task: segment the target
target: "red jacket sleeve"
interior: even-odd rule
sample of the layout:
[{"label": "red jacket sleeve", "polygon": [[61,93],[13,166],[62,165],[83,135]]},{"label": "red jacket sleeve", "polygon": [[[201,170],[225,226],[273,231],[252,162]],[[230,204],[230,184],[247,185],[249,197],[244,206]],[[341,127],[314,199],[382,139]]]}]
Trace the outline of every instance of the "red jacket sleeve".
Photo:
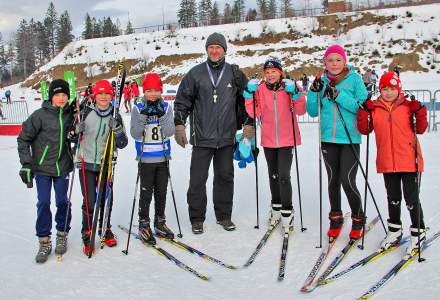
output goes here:
[{"label": "red jacket sleeve", "polygon": [[359,109],[358,111],[357,118],[357,125],[358,131],[362,134],[366,135],[372,132],[373,128],[373,124],[371,119],[369,120],[370,111],[369,113],[368,111],[363,109]]},{"label": "red jacket sleeve", "polygon": [[422,106],[415,114],[416,122],[416,133],[419,134],[423,134],[427,128],[428,127],[427,116],[427,111],[426,106]]}]

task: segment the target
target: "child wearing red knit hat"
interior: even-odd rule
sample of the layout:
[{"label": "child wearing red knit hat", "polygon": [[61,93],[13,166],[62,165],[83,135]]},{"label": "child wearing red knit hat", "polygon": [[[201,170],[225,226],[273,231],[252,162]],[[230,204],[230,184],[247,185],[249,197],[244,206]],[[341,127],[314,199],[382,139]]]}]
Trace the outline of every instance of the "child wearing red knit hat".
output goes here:
[{"label": "child wearing red knit hat", "polygon": [[[95,101],[89,106],[85,106],[81,112],[83,120],[77,126],[76,132],[81,135],[77,161],[77,167],[81,168],[79,175],[81,190],[83,195],[82,216],[82,228],[81,232],[84,245],[83,250],[84,254],[88,255],[94,251],[94,245],[90,245],[91,239],[91,232],[94,212],[104,211],[105,199],[99,199],[100,207],[94,210],[95,203],[97,202],[97,194],[99,175],[101,167],[101,159],[104,153],[107,138],[111,130],[114,130],[115,140],[115,150],[124,148],[128,144],[128,140],[122,119],[118,112],[113,118],[113,111],[114,107],[111,103],[114,96],[114,92],[111,83],[105,80],[98,80],[92,89],[92,97]],[[117,241],[111,229],[111,214],[113,202],[113,189],[112,187],[108,200],[108,217],[105,225],[101,217],[97,232],[100,236],[102,233],[102,242],[110,247],[116,246]]]},{"label": "child wearing red knit hat", "polygon": [[402,83],[395,72],[388,72],[382,76],[379,83],[380,95],[378,99],[374,101],[369,100],[365,102],[364,109],[359,110],[357,120],[359,131],[363,134],[368,134],[374,130],[376,137],[377,152],[376,167],[378,173],[383,173],[388,201],[388,234],[382,242],[380,247],[386,249],[398,243],[402,237],[401,207],[402,193],[402,185],[405,200],[411,219],[410,233],[411,239],[406,252],[410,255],[416,249],[425,241],[426,233],[422,210],[419,198],[419,175],[423,170],[424,164],[420,145],[415,134],[423,134],[428,125],[426,107],[416,100],[411,101],[407,100],[402,92]]},{"label": "child wearing red knit hat", "polygon": [[141,190],[139,200],[139,235],[142,241],[154,245],[156,241],[151,229],[150,224],[149,208],[154,193],[155,209],[154,228],[157,235],[170,239],[174,239],[174,234],[166,224],[165,211],[169,166],[169,162],[171,151],[169,138],[175,133],[174,118],[172,108],[169,104],[162,99],[163,85],[159,75],[155,73],[147,73],[142,85],[144,94],[142,100],[135,105],[132,111],[130,132],[135,141],[135,145],[137,153],[136,159],[138,160],[138,171],[140,176]]}]

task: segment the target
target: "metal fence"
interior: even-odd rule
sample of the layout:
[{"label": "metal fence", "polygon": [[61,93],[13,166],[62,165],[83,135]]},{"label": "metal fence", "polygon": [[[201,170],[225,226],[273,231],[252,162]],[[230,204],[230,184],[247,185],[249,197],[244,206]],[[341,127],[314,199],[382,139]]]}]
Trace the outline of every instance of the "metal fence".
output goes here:
[{"label": "metal fence", "polygon": [[28,109],[27,102],[25,101],[12,101],[11,103],[7,103],[3,102],[0,103],[3,116],[4,117],[0,117],[0,125],[3,124],[20,124],[24,122],[28,117]]},{"label": "metal fence", "polygon": [[440,89],[433,92],[429,90],[405,90],[406,93],[410,95],[414,95],[416,99],[420,101],[427,107],[428,111],[428,132],[433,131],[437,131],[440,122],[436,120],[439,115],[440,105]]}]

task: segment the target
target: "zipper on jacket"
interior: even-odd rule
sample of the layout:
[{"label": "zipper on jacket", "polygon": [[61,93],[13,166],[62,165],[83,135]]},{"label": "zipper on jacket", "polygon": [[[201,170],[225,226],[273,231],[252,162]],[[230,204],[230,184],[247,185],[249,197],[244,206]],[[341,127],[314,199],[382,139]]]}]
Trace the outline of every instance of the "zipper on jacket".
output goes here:
[{"label": "zipper on jacket", "polygon": [[197,146],[196,139],[196,134],[195,119],[194,109],[193,108],[192,115],[192,122],[193,134],[194,146]]},{"label": "zipper on jacket", "polygon": [[38,165],[41,165],[43,162],[47,154],[49,147],[47,144],[44,149],[43,153],[39,161]]},{"label": "zipper on jacket", "polygon": [[62,152],[63,144],[63,124],[62,120],[63,108],[60,108],[59,118],[60,126],[60,136],[59,149],[58,156],[56,162],[57,176],[60,176],[59,160]]},{"label": "zipper on jacket", "polygon": [[101,129],[102,122],[102,118],[100,118],[100,121],[97,133],[95,139],[95,150],[94,161],[93,170],[96,170],[97,161],[97,157],[98,153],[97,154],[98,148],[98,140]]},{"label": "zipper on jacket", "polygon": [[274,97],[273,101],[274,105],[274,109],[275,125],[275,129],[276,145],[278,148],[279,144],[278,126],[278,116],[277,112],[276,95],[276,91],[274,91]]},{"label": "zipper on jacket", "polygon": [[390,109],[388,112],[389,114],[388,120],[390,124],[390,134],[391,146],[391,150],[393,166],[393,170],[394,172],[396,171],[395,162],[394,151],[393,134],[392,117]]},{"label": "zipper on jacket", "polygon": [[332,143],[334,143],[337,129],[337,110],[336,103],[333,104],[334,108],[334,116],[333,120],[334,118],[333,127],[334,125],[333,130],[332,139]]}]

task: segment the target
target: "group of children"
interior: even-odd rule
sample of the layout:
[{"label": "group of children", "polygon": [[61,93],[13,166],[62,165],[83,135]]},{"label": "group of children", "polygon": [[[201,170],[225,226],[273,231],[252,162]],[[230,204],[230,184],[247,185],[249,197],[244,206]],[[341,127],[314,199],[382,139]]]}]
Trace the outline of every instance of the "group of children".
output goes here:
[{"label": "group of children", "polygon": [[[100,80],[95,83],[89,96],[93,101],[85,101],[80,106],[74,101],[69,104],[69,84],[60,78],[52,81],[49,87],[49,99],[24,122],[22,131],[17,139],[21,168],[19,174],[21,179],[28,187],[32,187],[34,176],[37,189],[37,210],[36,233],[39,240],[39,249],[35,258],[37,263],[45,263],[52,251],[51,233],[52,229],[52,218],[50,207],[52,184],[54,188],[57,211],[55,217],[57,233],[55,251],[56,255],[63,255],[67,250],[67,236],[70,230],[71,212],[71,203],[68,194],[69,179],[75,163],[79,171],[79,179],[83,197],[82,212],[82,226],[81,231],[84,244],[83,250],[86,255],[92,254],[95,246],[90,244],[94,215],[94,207],[98,195],[97,190],[103,186],[99,180],[102,158],[110,131],[114,133],[113,157],[117,157],[117,150],[127,147],[128,139],[121,115],[117,112],[114,89],[111,83],[105,80]],[[149,207],[153,192],[155,196],[155,215],[154,224],[156,233],[171,238],[175,236],[165,223],[165,205],[168,180],[168,159],[170,159],[170,144],[169,137],[174,134],[174,126],[172,110],[162,99],[162,82],[156,73],[148,73],[143,82],[144,97],[133,110],[130,131],[135,140],[141,183],[141,192],[139,202],[139,231],[141,238],[154,245],[154,237],[149,225]],[[108,214],[105,225],[103,220],[104,200],[100,201],[102,207],[95,211],[99,216],[98,234],[105,245],[112,247],[118,243],[111,229],[111,213],[113,202],[113,190],[112,185],[108,193]],[[74,151],[70,146],[75,143]]]},{"label": "group of children", "polygon": [[[403,236],[400,212],[402,189],[411,218],[409,253],[425,240],[425,226],[419,198],[419,175],[423,170],[423,158],[416,134],[421,134],[427,129],[426,108],[418,100],[409,101],[403,93],[400,80],[394,72],[384,73],[379,82],[380,96],[375,101],[367,100],[368,94],[362,79],[348,63],[343,46],[333,45],[327,48],[323,58],[325,67],[322,75],[315,78],[306,97],[301,87],[292,80],[285,78],[281,61],[271,56],[265,63],[263,69],[264,80],[251,79],[243,92],[246,111],[251,118],[259,118],[261,122],[261,142],[267,163],[271,196],[271,225],[281,222],[286,233],[293,229],[294,211],[292,201],[291,169],[293,148],[302,143],[297,118],[307,112],[313,117],[320,115],[321,148],[328,177],[328,191],[330,203],[328,238],[333,239],[340,234],[344,219],[341,206],[341,185],[346,195],[351,211],[352,227],[349,235],[351,239],[361,239],[366,219],[356,181],[362,135],[375,131],[377,150],[377,173],[383,173],[387,192],[389,214],[387,235],[380,246],[385,249],[397,243]],[[67,235],[70,229],[70,204],[67,195],[69,175],[73,168],[73,155],[70,146],[72,129],[80,136],[76,159],[83,198],[82,234],[85,254],[90,254],[90,234],[101,160],[108,135],[113,129],[116,149],[124,149],[128,141],[121,115],[113,112],[114,87],[105,80],[98,81],[92,88],[93,102],[78,111],[74,104],[68,104],[69,86],[64,80],[54,80],[49,86],[49,100],[28,118],[18,139],[18,149],[22,166],[20,176],[24,183],[31,185],[35,176],[38,196],[36,230],[41,245],[35,260],[40,263],[46,261],[51,251],[51,234],[50,191],[54,184],[57,209],[55,218],[57,232],[55,252],[62,255],[67,249]],[[174,239],[174,234],[166,225],[165,208],[171,150],[170,138],[175,132],[172,107],[162,99],[162,81],[156,73],[148,73],[143,82],[144,97],[132,109],[126,106],[135,81],[130,91],[128,85],[123,89],[127,112],[131,110],[130,134],[135,140],[141,188],[139,203],[139,234],[141,239],[154,246],[155,240],[150,224],[149,209],[153,193],[155,200],[154,230],[157,234]],[[105,234],[103,240],[107,246],[114,246],[117,242],[112,231],[109,217],[107,223],[98,226]],[[242,135],[250,139],[256,131],[247,131]],[[110,215],[113,199],[112,193],[109,199]]]}]

